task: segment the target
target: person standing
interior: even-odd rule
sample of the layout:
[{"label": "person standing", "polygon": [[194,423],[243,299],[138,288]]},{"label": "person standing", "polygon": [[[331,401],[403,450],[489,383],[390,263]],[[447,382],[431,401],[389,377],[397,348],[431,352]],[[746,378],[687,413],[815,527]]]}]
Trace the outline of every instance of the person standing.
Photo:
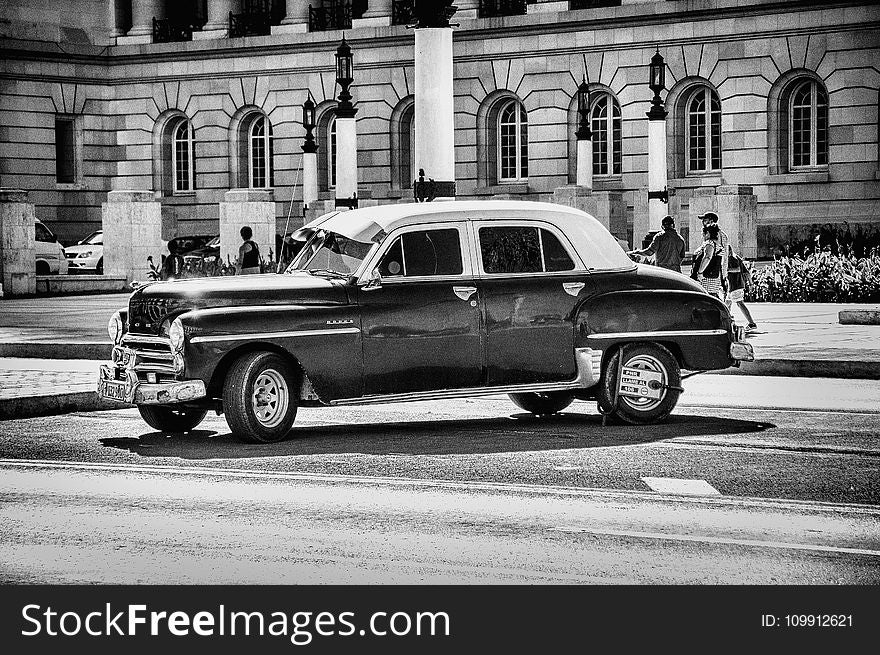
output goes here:
[{"label": "person standing", "polygon": [[239,232],[244,242],[240,245],[238,260],[239,268],[238,275],[257,274],[261,273],[260,264],[260,255],[258,245],[252,239],[252,229],[248,226],[243,226]]},{"label": "person standing", "polygon": [[724,292],[726,295],[728,284],[729,258],[729,247],[730,243],[728,235],[722,230],[718,224],[718,217],[716,213],[710,211],[699,216],[704,228],[710,225],[713,225],[718,228],[718,241],[721,251],[721,271],[720,275],[721,283]]},{"label": "person standing", "polygon": [[692,270],[691,277],[697,280],[707,292],[723,301],[724,297],[721,279],[721,257],[718,225],[707,225],[703,230],[704,241],[701,246],[694,254],[694,265]]},{"label": "person standing", "polygon": [[751,275],[745,261],[730,249],[728,253],[729,266],[728,273],[728,292],[725,300],[729,311],[735,301],[747,322],[746,332],[752,332],[757,331],[757,326],[744,300],[745,293],[751,286]]},{"label": "person standing", "polygon": [[676,230],[673,217],[668,215],[661,220],[662,231],[655,234],[647,248],[629,251],[629,255],[654,255],[657,266],[681,273],[681,264],[686,252],[685,242]]}]

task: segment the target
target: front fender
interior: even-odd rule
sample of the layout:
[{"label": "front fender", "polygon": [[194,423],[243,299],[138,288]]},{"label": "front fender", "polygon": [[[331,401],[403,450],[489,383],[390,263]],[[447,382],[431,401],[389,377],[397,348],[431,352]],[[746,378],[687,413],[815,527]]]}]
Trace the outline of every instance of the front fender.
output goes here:
[{"label": "front fender", "polygon": [[230,358],[246,351],[264,349],[287,353],[302,367],[320,398],[327,400],[361,395],[363,371],[360,321],[356,307],[335,305],[324,306],[308,305],[268,305],[205,309],[186,312],[179,317],[184,326],[186,337],[185,353],[186,377],[203,379],[212,395],[222,392],[222,383]]},{"label": "front fender", "polygon": [[685,290],[655,290],[642,289],[609,292],[586,299],[578,308],[575,320],[576,347],[588,347],[609,351],[617,344],[636,342],[652,342],[664,344],[676,355],[682,368],[693,370],[705,370],[727,368],[733,364],[730,354],[730,343],[734,341],[731,316],[724,303],[718,299],[702,292]]}]

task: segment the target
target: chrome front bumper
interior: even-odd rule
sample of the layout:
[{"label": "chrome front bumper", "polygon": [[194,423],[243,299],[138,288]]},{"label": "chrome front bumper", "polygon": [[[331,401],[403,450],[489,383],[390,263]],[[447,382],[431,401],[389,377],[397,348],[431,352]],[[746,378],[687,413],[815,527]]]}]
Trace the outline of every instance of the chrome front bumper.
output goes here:
[{"label": "chrome front bumper", "polygon": [[[187,402],[203,398],[207,396],[205,384],[202,380],[189,380],[161,383],[146,383],[138,380],[133,371],[127,369],[125,381],[115,379],[115,367],[101,364],[100,368],[97,392],[102,398],[130,404],[169,404]],[[110,386],[114,387],[116,393],[111,393]]]},{"label": "chrome front bumper", "polygon": [[751,344],[737,341],[730,344],[730,358],[737,361],[755,361],[754,353]]}]

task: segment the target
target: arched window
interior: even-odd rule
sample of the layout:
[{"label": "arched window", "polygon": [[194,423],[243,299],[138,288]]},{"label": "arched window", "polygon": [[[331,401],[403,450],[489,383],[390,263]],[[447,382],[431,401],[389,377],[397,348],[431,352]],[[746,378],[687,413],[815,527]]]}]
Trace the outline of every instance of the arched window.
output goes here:
[{"label": "arched window", "polygon": [[336,165],[337,159],[336,136],[336,116],[331,116],[327,125],[326,147],[327,151],[327,167],[326,176],[328,189],[333,189],[336,185]]},{"label": "arched window", "polygon": [[707,87],[699,87],[690,97],[687,107],[687,173],[696,173],[715,172],[721,170],[721,106],[717,94],[711,89]]},{"label": "arched window", "polygon": [[528,126],[526,113],[521,103],[515,100],[510,100],[501,107],[498,114],[497,137],[498,149],[497,153],[498,177],[499,182],[509,182],[522,181],[528,178]]},{"label": "arched window", "polygon": [[601,94],[593,105],[591,113],[591,124],[593,151],[593,174],[598,176],[607,175],[621,175],[622,160],[621,135],[621,112],[618,102],[609,94]]},{"label": "arched window", "polygon": [[177,193],[194,191],[194,178],[193,133],[191,122],[187,120],[180,120],[173,129],[172,147],[173,183],[173,191]]},{"label": "arched window", "polygon": [[789,149],[790,157],[789,165],[792,170],[823,166],[828,164],[828,100],[826,92],[819,83],[813,80],[807,80],[797,84],[792,90],[788,114]]},{"label": "arched window", "polygon": [[258,115],[251,125],[249,132],[249,188],[270,188],[274,186],[273,152],[273,135],[271,123],[265,115]]}]

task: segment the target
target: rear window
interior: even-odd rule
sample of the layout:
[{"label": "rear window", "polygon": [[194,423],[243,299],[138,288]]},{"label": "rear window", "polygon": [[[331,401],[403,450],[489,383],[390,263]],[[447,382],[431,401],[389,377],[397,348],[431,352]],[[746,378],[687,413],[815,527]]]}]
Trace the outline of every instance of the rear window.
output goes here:
[{"label": "rear window", "polygon": [[524,226],[508,226],[504,227],[483,227],[479,229],[479,236],[482,262],[484,272],[492,274],[503,274],[568,271],[575,268],[574,262],[555,235],[543,228]]}]

